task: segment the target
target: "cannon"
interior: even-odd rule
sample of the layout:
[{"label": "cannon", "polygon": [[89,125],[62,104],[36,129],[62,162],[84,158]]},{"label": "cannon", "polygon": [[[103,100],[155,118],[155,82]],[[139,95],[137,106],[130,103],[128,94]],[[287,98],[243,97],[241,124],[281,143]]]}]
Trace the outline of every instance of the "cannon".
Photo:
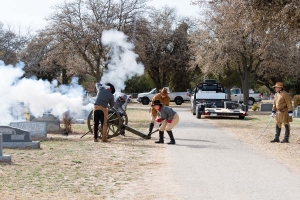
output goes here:
[{"label": "cannon", "polygon": [[[149,139],[151,138],[147,135],[129,126],[128,125],[128,118],[127,114],[125,110],[123,110],[127,108],[128,99],[122,104],[117,105],[119,106],[114,105],[116,106],[110,108],[109,111],[107,119],[107,139],[121,135],[124,135],[125,131],[125,130],[130,132],[143,138],[144,139]],[[93,109],[89,114],[87,120],[88,131],[80,137],[82,138],[83,137],[89,133],[93,134],[94,119],[93,114]],[[99,126],[99,130],[98,137],[102,139],[102,130],[101,126]]]}]

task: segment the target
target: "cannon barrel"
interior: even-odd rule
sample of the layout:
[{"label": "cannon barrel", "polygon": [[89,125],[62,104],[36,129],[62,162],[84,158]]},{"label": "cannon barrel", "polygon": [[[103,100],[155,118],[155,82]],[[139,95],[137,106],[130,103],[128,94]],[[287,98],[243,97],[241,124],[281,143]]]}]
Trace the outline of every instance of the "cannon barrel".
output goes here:
[{"label": "cannon barrel", "polygon": [[128,126],[129,125],[123,125],[123,126],[125,129],[126,130],[132,133],[141,137],[145,139],[151,139],[147,136],[149,135],[144,134],[141,132],[133,128]]}]

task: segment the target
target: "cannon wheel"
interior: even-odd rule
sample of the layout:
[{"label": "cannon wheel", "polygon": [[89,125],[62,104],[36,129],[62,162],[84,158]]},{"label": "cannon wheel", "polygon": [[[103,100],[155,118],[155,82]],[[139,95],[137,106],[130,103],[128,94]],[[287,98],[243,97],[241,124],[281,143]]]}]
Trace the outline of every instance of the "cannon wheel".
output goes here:
[{"label": "cannon wheel", "polygon": [[[121,129],[123,128],[123,124],[127,125],[128,123],[128,118],[126,114],[126,113],[121,117],[119,113],[116,109],[112,108],[109,109],[114,112],[109,112],[107,120],[107,138],[111,138],[117,136],[121,134]],[[88,128],[91,133],[93,133],[94,120],[93,114],[93,110],[89,113],[87,121]],[[102,138],[102,130],[100,126],[99,128],[99,133],[100,131],[99,138]]]},{"label": "cannon wheel", "polygon": [[125,133],[125,127],[122,125],[128,125],[128,117],[125,111],[125,109],[124,111],[121,107],[120,109],[122,110],[123,115],[120,115],[122,124],[121,129],[120,131],[122,131],[119,133],[124,135]]}]

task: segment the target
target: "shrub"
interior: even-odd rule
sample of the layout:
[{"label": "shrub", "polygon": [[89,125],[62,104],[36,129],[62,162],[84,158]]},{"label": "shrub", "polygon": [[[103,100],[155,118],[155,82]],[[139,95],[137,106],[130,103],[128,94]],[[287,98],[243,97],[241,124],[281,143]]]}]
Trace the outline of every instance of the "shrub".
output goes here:
[{"label": "shrub", "polygon": [[257,111],[259,108],[258,104],[256,103],[254,104],[253,104],[251,108],[253,111]]}]

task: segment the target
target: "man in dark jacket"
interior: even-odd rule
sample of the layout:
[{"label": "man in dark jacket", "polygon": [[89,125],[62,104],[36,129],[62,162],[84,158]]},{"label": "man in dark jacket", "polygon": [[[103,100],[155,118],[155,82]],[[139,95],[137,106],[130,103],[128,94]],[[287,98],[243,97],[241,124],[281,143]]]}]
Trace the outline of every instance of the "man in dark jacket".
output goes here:
[{"label": "man in dark jacket", "polygon": [[98,142],[98,137],[99,121],[101,122],[102,134],[102,142],[109,142],[107,139],[107,123],[108,109],[108,105],[113,108],[114,104],[114,98],[113,94],[115,93],[115,89],[113,85],[110,83],[105,84],[107,85],[102,85],[98,83],[96,84],[97,94],[96,100],[94,104],[94,142]]}]

